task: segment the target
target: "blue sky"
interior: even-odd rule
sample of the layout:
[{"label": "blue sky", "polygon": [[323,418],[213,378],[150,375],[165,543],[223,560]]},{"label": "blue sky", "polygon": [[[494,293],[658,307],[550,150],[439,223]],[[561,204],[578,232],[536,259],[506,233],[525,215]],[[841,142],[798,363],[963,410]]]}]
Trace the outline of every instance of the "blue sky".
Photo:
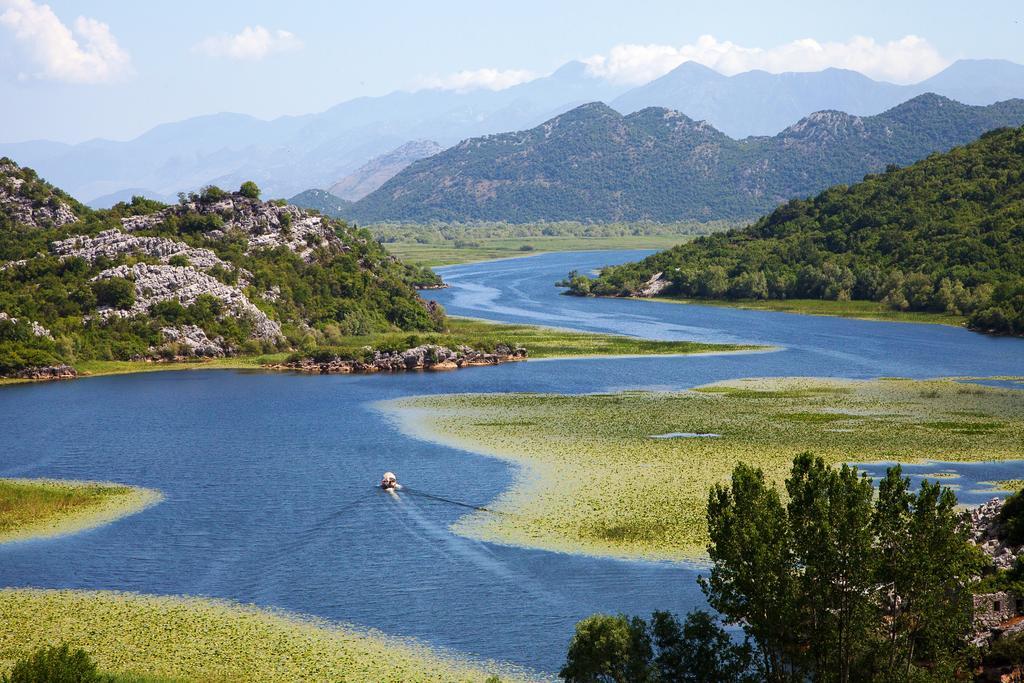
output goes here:
[{"label": "blue sky", "polygon": [[222,1],[130,2],[126,0],[53,0],[47,6],[34,0],[0,0],[0,103],[0,140],[50,139],[74,142],[94,137],[128,139],[156,124],[207,113],[232,110],[265,118],[323,110],[345,99],[421,87],[499,87],[549,72],[570,59],[588,59],[595,76],[635,83],[657,75],[683,59],[695,58],[725,72],[758,68],[773,70],[813,70],[827,65],[848,66],[885,80],[918,80],[957,58],[1004,58],[1024,64],[1024,6],[1017,0],[990,0],[975,6],[955,1],[763,2],[610,1],[564,2],[521,0],[514,3],[393,1],[388,3]]}]

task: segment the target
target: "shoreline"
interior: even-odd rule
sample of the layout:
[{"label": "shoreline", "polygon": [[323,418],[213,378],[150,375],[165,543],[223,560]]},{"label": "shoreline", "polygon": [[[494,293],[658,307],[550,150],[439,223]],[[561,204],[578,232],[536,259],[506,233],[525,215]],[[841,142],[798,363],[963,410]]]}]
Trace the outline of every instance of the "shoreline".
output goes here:
[{"label": "shoreline", "polygon": [[[777,351],[779,347],[739,344],[648,340],[630,336],[534,325],[503,323],[477,318],[451,316],[449,331],[444,333],[423,333],[423,341],[430,343],[433,336],[440,345],[462,341],[470,342],[503,337],[527,350],[528,358],[508,357],[506,362],[612,358],[684,356]],[[78,365],[78,373],[75,377],[19,378],[0,378],[0,387],[7,386],[59,382],[115,375],[191,370],[237,370],[263,372],[288,372],[304,374],[379,374],[375,371],[355,372],[340,369],[336,372],[313,371],[302,367],[303,363],[288,363],[290,352],[209,359],[116,361],[84,361]],[[439,363],[440,367],[389,370],[388,372],[423,370],[440,371],[455,369]],[[465,363],[463,367],[483,367],[501,364],[489,361]],[[354,340],[354,344],[374,339],[367,338]],[[323,365],[310,360],[305,366]],[[398,338],[407,333],[394,333]]]},{"label": "shoreline", "polygon": [[23,523],[8,531],[0,531],[0,545],[18,542],[58,538],[101,527],[145,510],[163,501],[165,496],[158,490],[114,482],[73,480],[46,478],[25,478],[5,477],[0,479],[0,483],[77,493],[87,493],[91,488],[102,496],[98,501],[78,509],[54,513],[39,520]]},{"label": "shoreline", "polygon": [[877,315],[867,312],[849,311],[851,312],[820,310],[799,310],[799,307],[786,307],[789,302],[809,302],[808,307],[816,305],[826,308],[835,304],[835,308],[842,308],[838,303],[827,300],[804,299],[786,300],[738,300],[734,301],[721,299],[704,300],[667,297],[611,296],[596,296],[593,298],[622,299],[627,300],[682,305],[705,306],[774,313],[786,313],[794,315],[839,318],[879,322],[941,325],[975,331],[965,327],[966,317],[937,313],[880,310]]}]

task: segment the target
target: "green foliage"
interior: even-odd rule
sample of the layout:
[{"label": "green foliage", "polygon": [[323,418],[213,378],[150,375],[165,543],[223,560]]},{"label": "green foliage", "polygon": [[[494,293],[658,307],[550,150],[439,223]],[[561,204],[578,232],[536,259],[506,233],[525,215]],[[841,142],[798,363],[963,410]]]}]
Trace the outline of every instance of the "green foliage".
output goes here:
[{"label": "green foliage", "polygon": [[896,310],[930,311],[969,316],[969,325],[980,330],[1024,335],[1024,182],[1024,129],[995,131],[970,145],[932,156],[909,167],[871,176],[852,186],[838,185],[808,200],[792,200],[750,226],[700,238],[634,263],[606,268],[595,281],[578,280],[571,293],[617,296],[631,294],[658,271],[671,282],[664,295],[720,299],[815,299],[879,301]]},{"label": "green foliage", "polygon": [[679,113],[653,107],[624,116],[599,103],[583,105],[533,129],[473,139],[411,165],[354,205],[338,205],[340,215],[367,223],[389,220],[426,221],[501,220],[520,223],[542,220],[556,221],[681,220],[743,219],[763,213],[791,198],[807,196],[832,185],[858,181],[867,173],[881,172],[890,164],[904,165],[974,139],[994,127],[1024,124],[1024,103],[1015,100],[984,107],[970,107],[933,95],[923,95],[881,114],[860,118],[828,111],[772,136],[734,140],[706,124],[696,122]]},{"label": "green foliage", "polygon": [[84,650],[78,649],[72,651],[67,644],[57,646],[40,648],[27,658],[18,661],[9,675],[3,675],[0,679],[3,683],[103,683],[113,680],[108,677],[100,675],[95,664]]},{"label": "green foliage", "polygon": [[[252,340],[252,322],[212,297],[201,297],[188,308],[175,301],[160,302],[147,313],[127,318],[97,315],[97,308],[131,309],[136,300],[134,283],[124,278],[99,277],[103,271],[122,265],[159,262],[158,258],[141,254],[101,257],[91,263],[81,258],[59,258],[49,254],[49,243],[121,227],[121,218],[159,214],[160,219],[133,234],[172,239],[192,247],[210,249],[227,264],[204,268],[207,274],[228,285],[238,286],[245,271],[248,284],[244,293],[271,318],[281,323],[287,337],[279,347],[300,347],[306,338],[341,343],[344,336],[444,329],[444,309],[427,306],[415,291],[416,286],[437,285],[441,280],[429,270],[397,261],[367,232],[333,220],[329,224],[338,240],[307,239],[311,252],[305,258],[287,248],[251,249],[245,232],[233,228],[234,211],[218,202],[231,197],[252,199],[259,189],[248,182],[236,196],[210,185],[199,193],[181,194],[179,204],[170,207],[138,196],[107,211],[91,211],[38,179],[32,171],[9,164],[0,175],[0,183],[15,175],[36,194],[62,198],[79,214],[80,221],[58,228],[20,225],[0,206],[0,310],[23,321],[16,328],[0,324],[0,374],[10,374],[35,365],[130,359],[155,355],[164,343],[161,327],[198,324],[210,338],[223,337],[227,347],[250,353],[270,352],[274,344]],[[284,231],[289,228],[293,214],[270,202],[260,219],[269,221],[272,230],[275,215]],[[34,320],[52,331],[54,340],[33,336],[25,325]],[[183,253],[167,259],[171,266],[194,267]]]},{"label": "green foliage", "polygon": [[1024,545],[1024,489],[1008,497],[1000,511],[999,517],[1000,529],[1000,537],[1010,545]]},{"label": "green foliage", "polygon": [[239,194],[250,199],[257,200],[259,199],[261,191],[256,183],[250,180],[242,183],[239,190]]},{"label": "green foliage", "polygon": [[984,664],[998,666],[1017,666],[1024,665],[1024,636],[1017,635],[1016,637],[1002,638],[994,642],[984,658]]},{"label": "green foliage", "polygon": [[651,662],[653,655],[650,635],[646,623],[640,618],[621,615],[615,616],[595,614],[577,623],[575,633],[570,643],[565,664],[559,674],[568,683],[596,683],[607,681],[618,683],[642,683],[651,679]]},{"label": "green foliage", "polygon": [[[736,466],[730,486],[716,485],[709,496],[708,517],[712,571],[700,581],[711,605],[733,623],[738,623],[756,644],[766,678],[773,681],[806,680],[833,681],[925,679],[963,666],[970,625],[969,578],[978,570],[977,556],[968,545],[959,523],[954,493],[924,480],[918,493],[912,493],[898,466],[889,469],[874,502],[870,480],[847,465],[837,470],[805,453],[796,459],[786,485],[789,501],[784,507],[775,488],[768,486],[761,472],[742,464]],[[936,667],[930,675],[924,664]]]},{"label": "green foliage", "polygon": [[92,286],[97,306],[126,310],[131,308],[135,301],[135,284],[130,280],[119,277],[111,277],[95,281]]},{"label": "green foliage", "polygon": [[683,625],[669,612],[655,612],[649,623],[638,617],[614,616],[595,614],[578,622],[560,676],[570,683],[592,683],[604,681],[621,683],[754,683],[757,679],[752,669],[751,648],[746,644],[736,644],[709,613],[695,610],[689,614]]}]

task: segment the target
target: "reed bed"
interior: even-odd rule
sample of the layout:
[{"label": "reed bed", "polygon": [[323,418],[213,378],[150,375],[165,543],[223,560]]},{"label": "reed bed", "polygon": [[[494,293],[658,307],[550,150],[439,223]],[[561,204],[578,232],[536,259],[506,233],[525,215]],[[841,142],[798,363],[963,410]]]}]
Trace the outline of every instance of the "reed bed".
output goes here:
[{"label": "reed bed", "polygon": [[[921,381],[894,379],[855,381],[796,378],[727,381],[679,393],[626,392],[617,394],[572,396],[527,394],[457,395],[406,398],[381,404],[409,434],[525,465],[515,485],[488,506],[502,514],[476,513],[457,521],[455,531],[478,538],[561,551],[660,559],[699,559],[704,555],[707,537],[704,511],[709,488],[727,481],[735,464],[742,461],[763,468],[767,477],[781,485],[795,455],[808,450],[833,462],[989,461],[1024,458],[1024,392],[944,380]],[[721,435],[716,438],[650,438],[672,433]]]},{"label": "reed bed", "polygon": [[135,513],[160,501],[162,497],[158,491],[119,484],[62,480],[32,479],[0,479],[0,543],[35,538],[64,535],[109,523],[119,518]]}]

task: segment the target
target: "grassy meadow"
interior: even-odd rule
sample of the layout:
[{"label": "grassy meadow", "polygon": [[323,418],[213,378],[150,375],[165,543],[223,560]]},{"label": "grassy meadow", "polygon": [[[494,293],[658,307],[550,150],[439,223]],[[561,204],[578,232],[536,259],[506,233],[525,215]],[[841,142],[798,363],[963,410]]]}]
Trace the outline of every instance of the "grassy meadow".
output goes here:
[{"label": "grassy meadow", "polygon": [[809,315],[901,322],[942,324],[962,327],[967,320],[966,316],[919,311],[904,311],[893,309],[879,302],[859,300],[844,301],[812,299],[770,300],[713,300],[658,297],[653,299],[645,298],[636,300],[731,307],[752,310],[784,312]]},{"label": "grassy meadow", "polygon": [[410,641],[271,611],[214,600],[143,595],[113,592],[21,589],[0,589],[0,672],[7,672],[18,658],[41,646],[65,642],[88,651],[103,672],[116,675],[118,681],[241,681],[285,683],[304,681],[439,681],[483,681],[497,673],[503,681],[526,680],[524,674],[496,664],[461,660]]},{"label": "grassy meadow", "polygon": [[58,536],[105,524],[127,515],[137,512],[159,501],[162,497],[157,491],[124,485],[89,482],[19,479],[0,479],[0,543],[31,538]]},{"label": "grassy meadow", "polygon": [[694,239],[694,235],[649,235],[590,237],[568,236],[540,236],[513,238],[488,238],[478,239],[466,245],[458,245],[452,240],[426,243],[410,242],[392,242],[383,244],[387,251],[407,262],[431,267],[475,262],[494,259],[526,256],[537,253],[561,251],[626,250],[643,249],[662,250]]},{"label": "grassy meadow", "polygon": [[[710,487],[727,481],[735,464],[742,461],[762,467],[769,479],[781,485],[795,455],[808,450],[832,463],[888,461],[918,462],[923,460],[982,461],[1024,458],[1024,393],[944,380],[923,381],[897,380],[856,381],[783,378],[731,381],[677,393],[628,392],[619,394],[570,396],[530,394],[453,395],[402,399],[381,404],[411,434],[524,465],[519,482],[489,506],[504,514],[477,513],[459,520],[455,530],[473,537],[547,549],[605,555],[665,559],[700,558],[706,545],[705,505]],[[651,438],[674,433],[719,435],[688,438]]]}]

